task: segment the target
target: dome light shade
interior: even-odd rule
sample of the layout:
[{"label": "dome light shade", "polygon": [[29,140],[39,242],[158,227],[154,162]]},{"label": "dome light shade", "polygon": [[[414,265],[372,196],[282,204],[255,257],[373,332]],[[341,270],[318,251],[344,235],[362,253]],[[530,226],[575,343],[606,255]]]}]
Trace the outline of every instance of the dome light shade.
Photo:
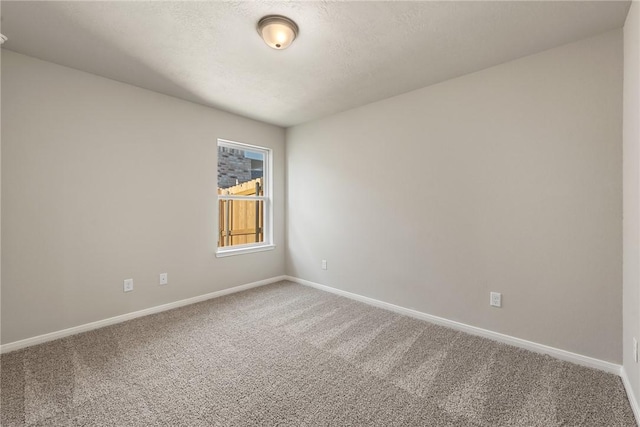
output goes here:
[{"label": "dome light shade", "polygon": [[257,29],[266,44],[275,49],[281,50],[286,48],[291,44],[298,34],[298,27],[295,22],[290,19],[283,16],[275,15],[264,16],[258,23]]}]

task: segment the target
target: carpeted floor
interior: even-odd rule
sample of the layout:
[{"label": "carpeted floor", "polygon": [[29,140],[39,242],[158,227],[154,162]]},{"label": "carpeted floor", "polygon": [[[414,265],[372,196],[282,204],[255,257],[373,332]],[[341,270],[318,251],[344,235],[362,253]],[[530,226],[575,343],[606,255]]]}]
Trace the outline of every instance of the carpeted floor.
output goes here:
[{"label": "carpeted floor", "polygon": [[39,425],[62,426],[213,426],[276,425],[393,426],[636,426],[621,380],[615,376],[385,311],[327,293],[286,281],[135,320],[3,355],[1,359],[1,420],[3,426]]}]

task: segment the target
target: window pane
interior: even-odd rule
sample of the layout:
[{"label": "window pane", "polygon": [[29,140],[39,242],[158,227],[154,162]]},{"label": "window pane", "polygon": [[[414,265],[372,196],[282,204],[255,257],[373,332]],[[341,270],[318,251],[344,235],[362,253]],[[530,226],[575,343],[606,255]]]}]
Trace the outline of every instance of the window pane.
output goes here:
[{"label": "window pane", "polygon": [[219,230],[218,247],[223,247],[254,243],[259,243],[264,241],[264,200],[219,200]]},{"label": "window pane", "polygon": [[219,194],[228,194],[225,192],[220,192],[220,190],[225,190],[235,186],[255,180],[263,178],[265,161],[263,153],[255,151],[233,148],[222,146],[218,146],[218,182]]},{"label": "window pane", "polygon": [[239,143],[218,139],[218,175],[217,179],[218,207],[218,246],[217,255],[228,256],[224,254],[244,253],[233,249],[250,249],[254,246],[264,246],[272,243],[271,231],[265,228],[270,226],[270,222],[264,219],[270,219],[272,206],[268,186],[271,172],[269,164],[271,149]]}]

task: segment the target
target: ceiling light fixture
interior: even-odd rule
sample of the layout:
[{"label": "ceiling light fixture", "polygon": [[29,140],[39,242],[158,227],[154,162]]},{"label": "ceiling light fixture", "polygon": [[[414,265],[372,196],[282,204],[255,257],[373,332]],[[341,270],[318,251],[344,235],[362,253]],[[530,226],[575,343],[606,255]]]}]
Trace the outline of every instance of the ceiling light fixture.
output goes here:
[{"label": "ceiling light fixture", "polygon": [[290,19],[286,17],[278,15],[270,15],[262,18],[258,23],[257,30],[266,43],[266,44],[275,49],[281,50],[286,48],[291,44],[298,34],[298,27],[296,23]]}]

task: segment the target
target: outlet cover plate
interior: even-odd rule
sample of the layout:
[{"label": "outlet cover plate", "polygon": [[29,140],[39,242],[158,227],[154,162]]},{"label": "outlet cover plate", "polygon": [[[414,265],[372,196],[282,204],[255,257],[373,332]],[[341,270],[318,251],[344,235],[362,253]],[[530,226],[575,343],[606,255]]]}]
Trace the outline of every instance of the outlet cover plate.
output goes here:
[{"label": "outlet cover plate", "polygon": [[123,283],[123,288],[124,292],[129,292],[133,291],[133,279],[125,279]]},{"label": "outlet cover plate", "polygon": [[159,276],[159,284],[162,285],[166,285],[168,282],[168,274],[166,273],[161,273]]},{"label": "outlet cover plate", "polygon": [[495,292],[491,292],[490,295],[490,304],[491,306],[500,308],[501,306],[501,293]]}]

